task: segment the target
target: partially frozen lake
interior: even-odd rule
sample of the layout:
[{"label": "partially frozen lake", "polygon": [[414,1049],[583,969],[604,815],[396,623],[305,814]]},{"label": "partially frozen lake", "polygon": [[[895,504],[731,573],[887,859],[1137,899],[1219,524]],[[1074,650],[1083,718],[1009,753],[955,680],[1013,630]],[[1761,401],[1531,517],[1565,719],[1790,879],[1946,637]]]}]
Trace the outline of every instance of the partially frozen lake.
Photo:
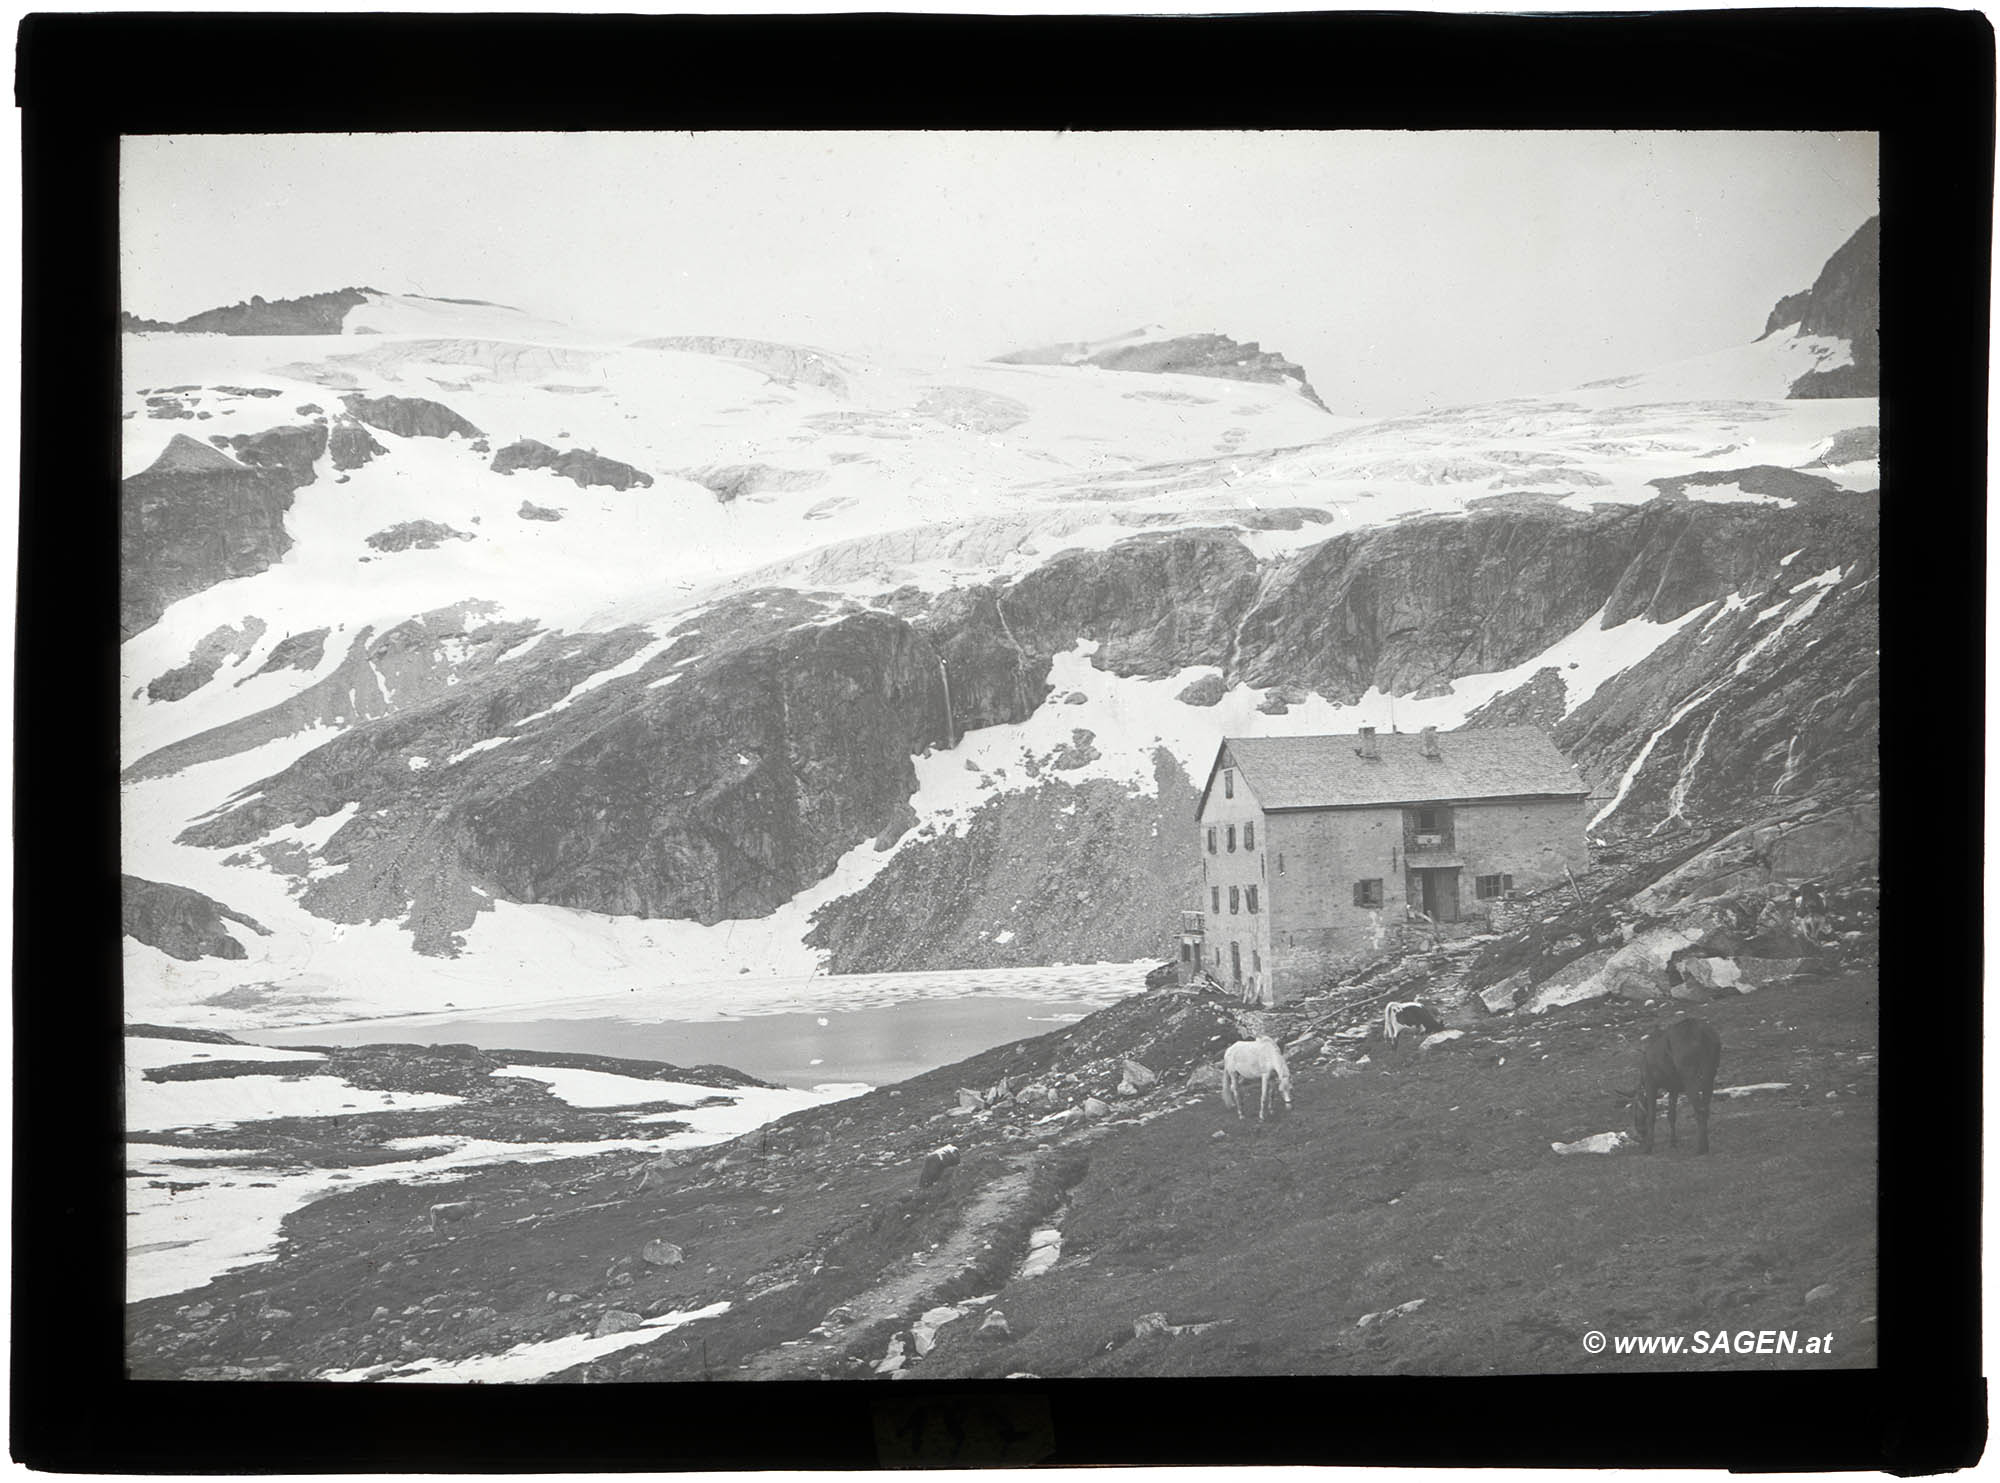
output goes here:
[{"label": "partially frozen lake", "polygon": [[709,985],[682,985],[464,1013],[373,1018],[243,1034],[271,1046],[352,1045],[388,1042],[463,1043],[484,1048],[584,1052],[689,1065],[720,1064],[784,1085],[895,1082],[1008,1042],[1048,1032],[1132,993],[1141,992],[1149,963],[834,976],[768,981],[723,980]]}]

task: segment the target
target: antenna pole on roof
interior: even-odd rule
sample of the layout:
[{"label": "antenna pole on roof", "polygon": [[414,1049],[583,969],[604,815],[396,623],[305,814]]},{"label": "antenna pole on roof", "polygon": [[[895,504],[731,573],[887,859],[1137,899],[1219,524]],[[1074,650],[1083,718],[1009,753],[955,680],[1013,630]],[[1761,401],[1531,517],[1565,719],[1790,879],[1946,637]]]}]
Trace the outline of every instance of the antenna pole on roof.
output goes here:
[{"label": "antenna pole on roof", "polygon": [[1395,720],[1394,701],[1393,692],[1388,696],[1389,714],[1392,733],[1397,733],[1399,730]]}]

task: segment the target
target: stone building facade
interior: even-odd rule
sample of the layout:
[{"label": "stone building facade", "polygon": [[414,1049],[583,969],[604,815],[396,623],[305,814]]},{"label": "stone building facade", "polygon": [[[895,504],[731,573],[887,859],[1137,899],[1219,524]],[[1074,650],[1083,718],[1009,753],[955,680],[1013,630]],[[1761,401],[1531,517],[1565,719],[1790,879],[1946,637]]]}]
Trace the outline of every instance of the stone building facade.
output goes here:
[{"label": "stone building facade", "polygon": [[1589,863],[1584,833],[1587,788],[1540,728],[1516,727],[1379,736],[1370,727],[1350,735],[1224,739],[1199,803],[1197,844],[1204,872],[1199,914],[1183,913],[1180,967],[1184,978],[1202,970],[1260,1003],[1281,1003],[1317,988],[1391,943],[1410,922],[1441,929],[1486,918],[1514,892],[1547,884]]}]

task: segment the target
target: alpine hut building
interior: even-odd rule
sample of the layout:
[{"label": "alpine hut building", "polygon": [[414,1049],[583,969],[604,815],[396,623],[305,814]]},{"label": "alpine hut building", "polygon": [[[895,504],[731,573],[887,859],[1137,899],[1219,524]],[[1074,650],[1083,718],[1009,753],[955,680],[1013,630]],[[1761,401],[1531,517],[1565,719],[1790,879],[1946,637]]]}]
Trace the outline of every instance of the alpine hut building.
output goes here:
[{"label": "alpine hut building", "polygon": [[1588,789],[1545,732],[1532,726],[1381,735],[1366,727],[1355,734],[1224,738],[1199,800],[1197,845],[1203,869],[1201,910],[1184,913],[1179,967],[1184,979],[1204,970],[1248,999],[1275,1005],[1314,990],[1346,968],[1387,945],[1393,929],[1409,921],[1449,924],[1489,916],[1492,904],[1514,891],[1550,883],[1589,863],[1584,824]]}]

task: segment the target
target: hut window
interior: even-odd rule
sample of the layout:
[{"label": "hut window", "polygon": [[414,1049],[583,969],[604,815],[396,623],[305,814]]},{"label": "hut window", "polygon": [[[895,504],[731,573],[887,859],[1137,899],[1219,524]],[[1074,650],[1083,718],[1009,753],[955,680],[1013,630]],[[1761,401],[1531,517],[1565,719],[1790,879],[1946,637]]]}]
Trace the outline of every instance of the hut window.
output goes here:
[{"label": "hut window", "polygon": [[1259,888],[1255,885],[1251,885],[1246,888],[1246,900],[1247,910],[1254,915],[1259,912]]},{"label": "hut window", "polygon": [[1228,852],[1235,852],[1237,848],[1237,831],[1234,825],[1226,826],[1226,839]]},{"label": "hut window", "polygon": [[1217,853],[1217,829],[1211,826],[1207,831],[1207,851],[1212,855]]},{"label": "hut window", "polygon": [[1383,881],[1379,878],[1355,881],[1353,898],[1355,906],[1378,907],[1383,904]]},{"label": "hut window", "polygon": [[1225,787],[1225,798],[1234,798],[1234,776],[1233,769],[1225,769],[1223,775]]},{"label": "hut window", "polygon": [[1254,822],[1246,822],[1243,828],[1243,842],[1245,850],[1253,850],[1255,846],[1255,829]]},{"label": "hut window", "polygon": [[1240,892],[1237,886],[1231,885],[1229,889],[1229,909],[1231,914],[1239,914],[1240,898]]}]

